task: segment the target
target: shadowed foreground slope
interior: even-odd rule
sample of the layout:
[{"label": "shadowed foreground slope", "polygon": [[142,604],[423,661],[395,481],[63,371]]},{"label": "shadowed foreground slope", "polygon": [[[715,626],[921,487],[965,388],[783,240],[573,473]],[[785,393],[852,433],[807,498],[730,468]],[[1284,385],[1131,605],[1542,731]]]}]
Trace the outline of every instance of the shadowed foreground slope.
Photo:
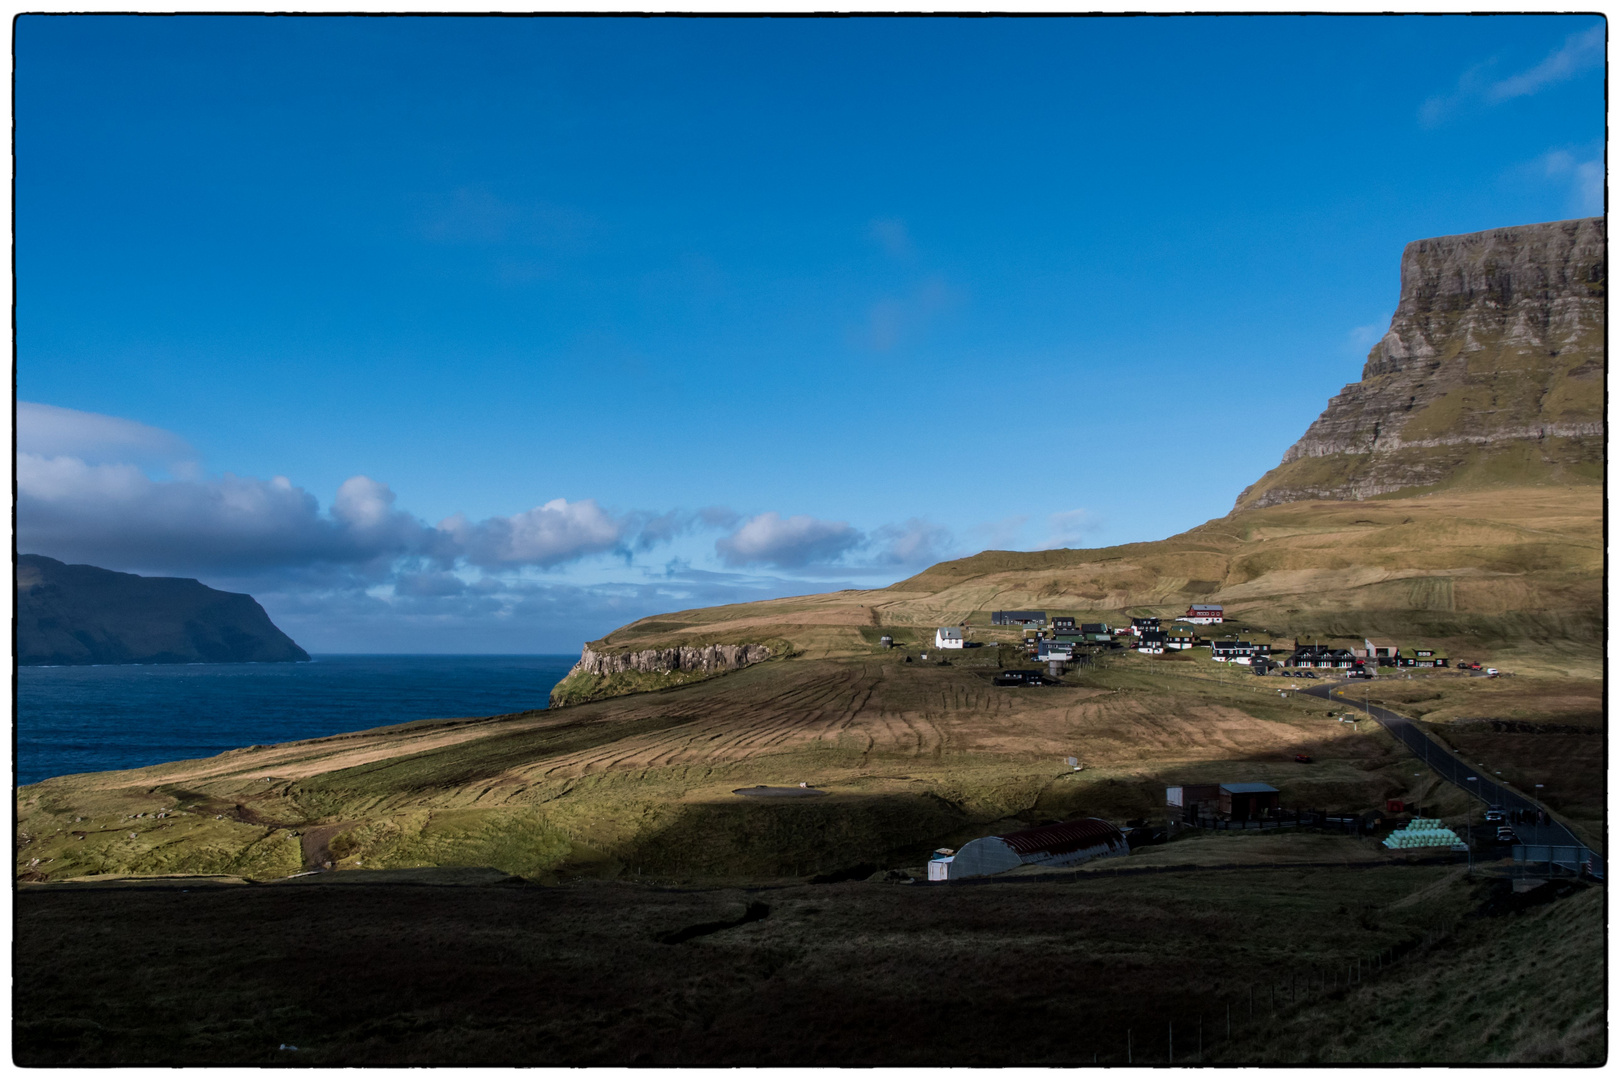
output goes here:
[{"label": "shadowed foreground slope", "polygon": [[[477,875],[366,885],[364,873],[267,886],[42,887],[19,894],[15,1050],[18,1064],[1008,1064],[1166,1063],[1196,1060],[1202,1023],[1203,1061],[1336,1059],[1375,996],[1394,1015],[1447,1011],[1425,988],[1461,958],[1470,974],[1542,960],[1558,966],[1558,991],[1536,976],[1520,982],[1509,1043],[1491,1036],[1506,1004],[1485,1003],[1468,1023],[1379,1026],[1411,1041],[1373,1049],[1363,1060],[1495,1061],[1600,1062],[1603,1054],[1601,910],[1590,893],[1523,915],[1472,917],[1492,896],[1441,867],[1373,871],[1324,869],[1097,876],[1082,883],[934,889],[858,883],[759,890],[668,891],[602,883],[559,888],[478,883]],[[1546,954],[1538,937],[1552,927],[1577,947]],[[1489,947],[1473,945],[1486,921],[1508,931]],[[1346,989],[1346,972],[1360,960],[1367,983]],[[1375,956],[1400,956],[1375,975]],[[1315,1036],[1295,1047],[1295,1030]]]}]

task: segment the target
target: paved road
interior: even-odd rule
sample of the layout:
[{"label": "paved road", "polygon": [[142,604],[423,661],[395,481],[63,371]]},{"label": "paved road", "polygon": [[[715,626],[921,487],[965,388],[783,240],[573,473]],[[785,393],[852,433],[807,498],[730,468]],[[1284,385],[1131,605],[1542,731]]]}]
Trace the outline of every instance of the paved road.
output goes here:
[{"label": "paved road", "polygon": [[[1365,711],[1405,744],[1417,758],[1442,777],[1489,806],[1498,806],[1504,810],[1545,811],[1545,807],[1520,792],[1497,783],[1479,767],[1455,756],[1453,752],[1434,741],[1414,722],[1357,696],[1356,691],[1365,688],[1366,684],[1329,683],[1304,689],[1299,692]],[[1522,844],[1584,846],[1583,842],[1548,814],[1549,825],[1514,825],[1514,830]],[[1475,847],[1488,847],[1492,833],[1485,831],[1482,818],[1475,830]],[[1591,856],[1596,874],[1603,875],[1603,858],[1594,852]]]}]

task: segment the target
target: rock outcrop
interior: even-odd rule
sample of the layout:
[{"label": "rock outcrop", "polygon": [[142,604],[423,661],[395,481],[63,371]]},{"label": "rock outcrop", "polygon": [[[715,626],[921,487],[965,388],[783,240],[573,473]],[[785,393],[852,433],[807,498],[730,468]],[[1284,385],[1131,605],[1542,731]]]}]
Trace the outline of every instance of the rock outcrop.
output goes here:
[{"label": "rock outcrop", "polygon": [[582,674],[602,677],[632,671],[652,674],[675,671],[698,671],[709,673],[739,669],[768,659],[772,652],[765,646],[756,644],[730,645],[681,646],[622,653],[598,653],[587,644],[582,650],[581,658],[570,672],[569,677]]},{"label": "rock outcrop", "polygon": [[1387,333],[1368,355],[1361,382],[1346,386],[1276,467],[1242,493],[1237,509],[1314,499],[1357,500],[1410,488],[1601,477],[1604,443],[1604,379],[1606,246],[1604,218],[1588,218],[1416,241],[1402,255],[1400,302]]},{"label": "rock outcrop", "polygon": [[70,565],[42,555],[18,555],[16,574],[17,620],[17,662],[21,665],[74,665],[309,661],[309,655],[273,624],[264,610],[251,596],[215,590],[193,579],[146,577],[85,565]]}]

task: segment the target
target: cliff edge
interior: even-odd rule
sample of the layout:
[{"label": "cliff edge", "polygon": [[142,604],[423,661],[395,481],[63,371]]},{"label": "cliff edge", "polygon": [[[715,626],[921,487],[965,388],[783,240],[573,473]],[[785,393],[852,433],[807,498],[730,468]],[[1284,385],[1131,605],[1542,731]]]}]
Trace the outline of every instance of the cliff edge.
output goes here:
[{"label": "cliff edge", "polygon": [[1240,494],[1235,510],[1307,500],[1360,500],[1407,489],[1600,480],[1604,449],[1605,218],[1587,218],[1421,240],[1409,244],[1402,255],[1400,300],[1388,331],[1369,353],[1360,382],[1345,386],[1276,467]]},{"label": "cliff edge", "polygon": [[18,555],[16,573],[17,664],[22,665],[68,665],[309,661],[309,655],[271,622],[264,610],[251,596],[214,590],[193,579],[146,577],[84,565],[70,565],[42,555]]}]

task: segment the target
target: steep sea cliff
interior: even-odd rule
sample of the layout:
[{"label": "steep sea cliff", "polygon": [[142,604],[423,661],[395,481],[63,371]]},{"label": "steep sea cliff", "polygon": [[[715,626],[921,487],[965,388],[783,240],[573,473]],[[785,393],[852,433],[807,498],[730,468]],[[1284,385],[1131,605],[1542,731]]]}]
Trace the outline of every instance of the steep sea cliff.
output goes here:
[{"label": "steep sea cliff", "polygon": [[1410,488],[1596,478],[1603,459],[1606,244],[1604,218],[1589,218],[1420,240],[1407,245],[1402,258],[1400,300],[1388,331],[1369,353],[1360,382],[1347,385],[1275,467],[1238,497],[1239,510],[1311,499],[1364,499]]}]

